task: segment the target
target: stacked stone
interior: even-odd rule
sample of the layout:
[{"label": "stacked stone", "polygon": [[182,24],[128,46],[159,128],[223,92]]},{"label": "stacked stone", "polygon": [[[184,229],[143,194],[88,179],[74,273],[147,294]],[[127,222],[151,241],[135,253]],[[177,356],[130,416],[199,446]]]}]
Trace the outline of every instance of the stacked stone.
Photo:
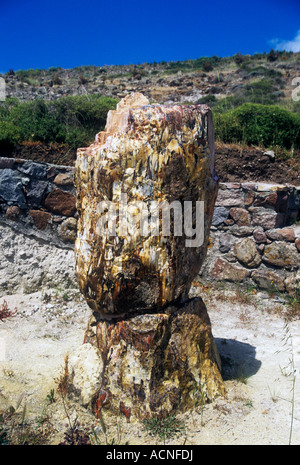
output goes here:
[{"label": "stacked stone", "polygon": [[202,275],[206,279],[221,280],[258,286],[257,288],[290,293],[292,295],[299,291],[300,276],[299,272],[300,258],[300,228],[298,223],[300,216],[300,188],[296,186],[248,182],[246,183],[221,183],[212,222],[211,235],[211,242],[212,246],[209,250],[207,259],[201,271]]},{"label": "stacked stone", "polygon": [[67,247],[72,248],[76,237],[77,220],[76,197],[74,183],[74,168],[9,158],[0,158],[0,218],[2,223],[6,223],[20,231],[43,238],[48,241]]}]

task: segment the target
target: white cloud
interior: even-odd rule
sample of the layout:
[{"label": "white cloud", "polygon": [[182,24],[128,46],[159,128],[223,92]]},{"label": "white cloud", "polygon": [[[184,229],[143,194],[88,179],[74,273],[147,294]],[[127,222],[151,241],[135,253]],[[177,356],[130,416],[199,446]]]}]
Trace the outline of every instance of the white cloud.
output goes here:
[{"label": "white cloud", "polygon": [[296,52],[300,52],[300,29],[299,29],[294,39],[290,40],[281,40],[281,41],[277,39],[272,41],[276,46],[276,50],[281,51],[285,50],[286,51]]}]

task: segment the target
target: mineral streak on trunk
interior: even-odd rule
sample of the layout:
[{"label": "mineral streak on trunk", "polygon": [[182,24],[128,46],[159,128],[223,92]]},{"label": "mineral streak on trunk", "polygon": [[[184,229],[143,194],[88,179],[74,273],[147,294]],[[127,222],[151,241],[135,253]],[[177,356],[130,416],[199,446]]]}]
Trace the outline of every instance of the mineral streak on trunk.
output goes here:
[{"label": "mineral streak on trunk", "polygon": [[[80,288],[91,308],[103,314],[117,315],[163,308],[173,301],[184,301],[187,297],[192,281],[199,271],[206,254],[208,237],[217,190],[217,183],[214,171],[214,144],[211,111],[206,105],[185,106],[171,106],[149,105],[145,98],[139,94],[128,97],[121,101],[116,111],[109,112],[105,131],[97,135],[95,143],[85,149],[78,149],[75,178],[77,190],[77,208],[79,213],[78,234],[75,247],[77,260],[76,269]],[[131,228],[126,235],[104,236],[99,233],[99,222],[103,221],[103,211],[99,206],[106,200],[117,206],[125,193],[128,210],[135,217],[141,212],[136,202],[141,201],[148,206],[154,201],[161,205],[164,200],[170,205],[174,201],[179,201],[183,211],[184,202],[204,201],[204,241],[199,247],[186,247],[186,234],[182,223],[182,237],[171,231],[170,237],[162,234],[161,221],[158,235],[141,235],[139,227]],[[193,212],[194,227],[196,218],[194,207]],[[116,218],[118,228],[120,219]]]},{"label": "mineral streak on trunk", "polygon": [[177,409],[186,410],[225,393],[223,382],[220,373],[220,361],[211,331],[210,321],[204,304],[201,298],[195,298],[178,307],[170,306],[164,313],[146,314],[120,319],[102,320],[92,316],[85,337],[85,343],[89,343],[100,350],[105,368],[101,388],[91,401],[91,405],[96,414],[100,399],[105,399],[106,404],[101,407],[109,407],[115,412],[121,411],[120,403],[126,407],[128,413],[135,418],[148,418],[153,414],[169,413]]},{"label": "mineral streak on trunk", "polygon": [[[105,131],[97,134],[95,141],[90,147],[78,150],[75,177],[77,190],[78,232],[75,248],[76,256],[76,271],[80,288],[93,312],[83,342],[91,348],[83,354],[92,353],[95,360],[101,360],[101,375],[88,375],[89,363],[85,358],[78,365],[83,372],[76,375],[76,367],[71,369],[77,392],[81,390],[83,402],[92,406],[96,414],[104,407],[111,407],[113,411],[124,413],[129,421],[131,416],[143,418],[162,412],[168,413],[177,408],[184,410],[203,402],[202,391],[209,400],[226,393],[220,372],[220,364],[206,308],[201,298],[189,299],[188,295],[192,281],[199,271],[205,257],[218,184],[214,169],[214,141],[211,111],[206,105],[182,106],[150,105],[146,98],[140,94],[133,94],[120,102],[116,110],[109,112]],[[175,210],[171,222],[171,234],[165,235],[160,221],[158,235],[142,235],[139,222],[130,226],[126,234],[100,234],[103,217],[103,200],[118,204],[122,195],[126,195],[127,209],[133,218],[139,218],[137,200],[148,206],[152,201],[172,203],[203,202],[203,242],[194,247],[187,247],[188,234],[182,224],[182,234],[175,233]],[[196,210],[193,206],[193,227],[197,226]],[[115,227],[120,227],[120,217],[115,217]],[[86,383],[81,387],[78,380],[86,378]]]}]

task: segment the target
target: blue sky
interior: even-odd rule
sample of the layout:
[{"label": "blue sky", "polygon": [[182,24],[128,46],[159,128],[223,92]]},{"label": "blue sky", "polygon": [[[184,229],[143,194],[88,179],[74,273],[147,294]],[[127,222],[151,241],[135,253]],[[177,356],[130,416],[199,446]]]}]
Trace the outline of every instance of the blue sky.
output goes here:
[{"label": "blue sky", "polygon": [[144,62],[175,61],[215,55],[222,56],[230,56],[238,52],[245,54],[268,51],[272,48],[300,51],[300,2],[295,0],[255,0],[248,3],[232,0],[208,0],[204,1],[188,0],[129,0],[125,1],[117,0],[72,0],[0,0],[0,22],[1,38],[0,71],[5,72],[10,69],[47,68],[54,66],[69,68],[84,65],[138,64]]}]

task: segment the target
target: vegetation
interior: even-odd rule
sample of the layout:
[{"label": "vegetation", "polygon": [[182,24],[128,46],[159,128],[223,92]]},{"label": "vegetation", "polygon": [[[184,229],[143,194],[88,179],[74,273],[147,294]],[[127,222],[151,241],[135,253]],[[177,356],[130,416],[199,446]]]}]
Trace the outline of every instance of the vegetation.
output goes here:
[{"label": "vegetation", "polygon": [[233,142],[241,142],[248,145],[277,146],[288,149],[300,149],[300,115],[274,105],[263,105],[250,103],[246,103],[232,110],[222,113],[215,112],[214,115],[216,138],[228,143]]},{"label": "vegetation", "polygon": [[74,148],[88,144],[92,141],[96,133],[104,129],[108,110],[115,108],[117,103],[115,99],[104,97],[98,94],[91,95],[69,96],[51,102],[40,99],[28,102],[22,103],[15,99],[8,99],[0,106],[0,148],[5,150],[13,148],[16,144],[25,141],[39,141],[43,143],[48,143],[52,142],[65,143]]},{"label": "vegetation", "polygon": [[12,311],[9,309],[7,301],[4,300],[2,304],[0,306],[0,321],[2,321],[5,319],[7,319],[13,317],[16,313],[17,311],[15,307],[14,311]]},{"label": "vegetation", "polygon": [[149,419],[144,420],[143,423],[145,430],[149,432],[150,435],[157,436],[161,440],[165,441],[165,440],[173,437],[179,433],[184,433],[185,429],[183,422],[178,419],[175,414],[170,415],[161,416],[155,416]]},{"label": "vegetation", "polygon": [[[126,88],[127,83],[156,78],[159,85],[171,75],[180,74],[174,79],[175,85],[183,87],[193,86],[193,79],[203,78],[208,84],[208,94],[193,103],[207,103],[213,110],[217,140],[227,143],[241,143],[250,145],[275,146],[288,150],[299,149],[300,102],[287,97],[287,78],[291,70],[296,71],[300,56],[291,52],[269,50],[269,53],[257,53],[253,55],[245,55],[238,53],[230,57],[206,56],[188,60],[111,66],[84,66],[68,69],[54,67],[47,69],[9,70],[4,77],[9,79],[11,88],[16,90],[30,86],[35,89],[33,99],[40,95],[39,99],[22,102],[15,98],[9,98],[0,104],[0,152],[12,151],[19,143],[33,142],[65,144],[73,149],[90,144],[94,139],[95,134],[104,128],[108,110],[116,108],[117,98],[106,97],[99,93],[104,87],[111,86],[115,88],[109,95],[119,95],[119,85],[121,90]],[[79,86],[86,87],[86,95],[60,97],[65,91]],[[55,96],[54,100],[45,100],[38,89],[52,89]],[[222,91],[224,83],[224,98],[215,95]],[[228,93],[228,82],[231,88]]]}]

